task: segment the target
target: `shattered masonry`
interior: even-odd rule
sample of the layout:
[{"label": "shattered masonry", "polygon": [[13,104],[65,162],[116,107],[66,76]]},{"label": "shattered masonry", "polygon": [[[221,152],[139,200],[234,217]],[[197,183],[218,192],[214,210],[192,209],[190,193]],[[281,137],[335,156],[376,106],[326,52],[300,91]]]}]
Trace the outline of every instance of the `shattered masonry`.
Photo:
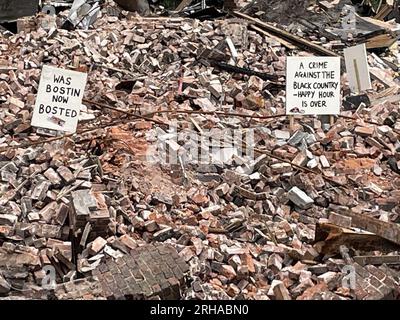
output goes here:
[{"label": "shattered masonry", "polygon": [[[400,299],[400,142],[399,41],[400,33],[398,9],[383,0],[382,9],[371,7],[365,12],[358,12],[356,29],[343,28],[354,7],[350,1],[320,1],[315,6],[301,1],[264,1],[227,1],[215,7],[201,8],[201,1],[184,4],[171,12],[146,2],[137,9],[145,16],[123,10],[110,0],[98,7],[84,21],[78,13],[62,10],[53,16],[42,13],[17,19],[15,34],[0,27],[0,291],[0,299],[164,299],[345,300]],[[359,94],[351,94],[346,74],[342,74],[342,97],[341,114],[331,119],[327,117],[298,116],[292,124],[285,115],[286,56],[342,56],[344,47],[366,42],[373,89]],[[43,64],[88,73],[88,81],[76,134],[63,136],[51,130],[32,127],[30,122]]]}]

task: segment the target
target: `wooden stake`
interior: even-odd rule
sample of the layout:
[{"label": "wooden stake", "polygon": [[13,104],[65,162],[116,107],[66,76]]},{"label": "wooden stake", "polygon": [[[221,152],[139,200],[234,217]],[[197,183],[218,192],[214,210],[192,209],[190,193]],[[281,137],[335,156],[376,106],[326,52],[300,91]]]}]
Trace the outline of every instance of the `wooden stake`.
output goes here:
[{"label": "wooden stake", "polygon": [[292,131],[294,130],[294,117],[293,115],[289,115],[289,130]]},{"label": "wooden stake", "polygon": [[76,55],[75,57],[74,55],[73,61],[73,65],[75,69],[79,68],[80,66],[80,56]]},{"label": "wooden stake", "polygon": [[335,119],[333,115],[330,115],[329,118],[330,126],[332,127],[335,123]]},{"label": "wooden stake", "polygon": [[358,93],[362,92],[361,91],[361,83],[359,71],[357,61],[356,59],[353,59],[353,62],[356,76],[357,88]]}]

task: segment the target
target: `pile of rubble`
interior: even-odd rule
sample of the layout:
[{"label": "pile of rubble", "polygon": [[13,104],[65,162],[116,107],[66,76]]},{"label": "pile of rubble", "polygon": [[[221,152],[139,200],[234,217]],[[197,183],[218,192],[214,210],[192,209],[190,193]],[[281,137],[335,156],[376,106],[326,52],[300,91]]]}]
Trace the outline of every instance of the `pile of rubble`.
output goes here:
[{"label": "pile of rubble", "polygon": [[[254,29],[254,21],[238,18],[201,21],[177,17],[143,17],[116,9],[110,4],[103,8],[92,29],[68,31],[60,28],[65,12],[56,19],[42,14],[19,21],[20,33],[13,35],[4,31],[0,38],[0,121],[2,133],[0,148],[0,298],[43,299],[51,297],[61,299],[394,299],[399,297],[400,194],[399,87],[388,59],[369,54],[374,89],[362,95],[350,95],[346,75],[342,77],[343,111],[334,123],[315,117],[301,117],[291,127],[284,114],[285,92],[285,57],[311,54],[285,39]],[[42,65],[50,65],[89,73],[88,81],[77,134],[62,136],[54,131],[30,127],[30,122]]]}]

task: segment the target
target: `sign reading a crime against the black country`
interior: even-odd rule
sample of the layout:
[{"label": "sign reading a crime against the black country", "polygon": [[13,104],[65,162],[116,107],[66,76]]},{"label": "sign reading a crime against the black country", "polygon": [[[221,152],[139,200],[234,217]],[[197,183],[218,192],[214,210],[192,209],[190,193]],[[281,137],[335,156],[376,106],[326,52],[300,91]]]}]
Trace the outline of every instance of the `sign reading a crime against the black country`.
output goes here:
[{"label": "sign reading a crime against the black country", "polygon": [[79,72],[68,70],[47,66],[43,66],[38,92],[34,109],[31,125],[33,126],[61,131],[74,133],[76,130],[83,97],[87,79],[87,74]]},{"label": "sign reading a crime against the black country", "polygon": [[308,115],[335,115],[340,113],[340,57],[287,57],[287,64],[286,93],[286,114],[291,115],[301,114]]}]

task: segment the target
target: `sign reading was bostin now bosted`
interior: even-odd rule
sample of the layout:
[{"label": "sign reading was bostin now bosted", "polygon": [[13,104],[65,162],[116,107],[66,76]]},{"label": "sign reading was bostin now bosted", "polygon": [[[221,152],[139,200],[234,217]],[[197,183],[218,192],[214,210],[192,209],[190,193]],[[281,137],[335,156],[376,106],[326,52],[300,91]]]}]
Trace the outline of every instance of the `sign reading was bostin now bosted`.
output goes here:
[{"label": "sign reading was bostin now bosted", "polygon": [[308,115],[335,115],[340,113],[340,57],[287,57],[287,64],[286,91],[286,114],[291,115],[301,114]]},{"label": "sign reading was bostin now bosted", "polygon": [[57,68],[49,66],[43,66],[38,92],[34,109],[31,125],[33,126],[61,131],[74,133],[77,128],[78,119],[87,79],[87,74],[79,72]]}]

